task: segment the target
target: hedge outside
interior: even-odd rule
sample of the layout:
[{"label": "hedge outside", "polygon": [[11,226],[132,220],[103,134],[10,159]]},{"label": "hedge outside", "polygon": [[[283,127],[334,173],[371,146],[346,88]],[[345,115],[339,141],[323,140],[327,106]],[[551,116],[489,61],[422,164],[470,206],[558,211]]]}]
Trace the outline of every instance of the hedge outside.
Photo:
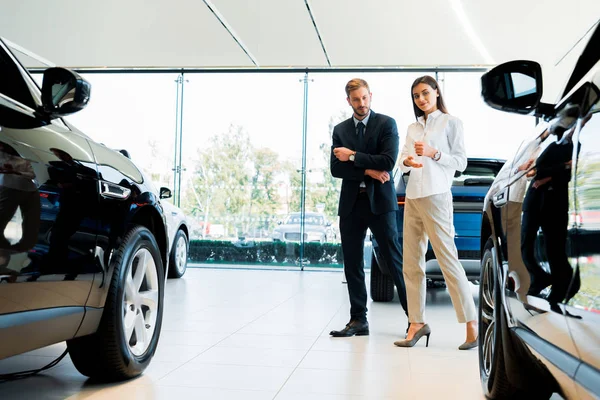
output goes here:
[{"label": "hedge outside", "polygon": [[[300,265],[300,243],[240,241],[236,242],[226,241],[214,241],[192,240],[189,246],[189,261],[201,263],[244,264],[267,264]],[[323,244],[317,243],[304,243],[304,264],[314,266],[343,267],[343,258],[340,244],[327,243]]]}]

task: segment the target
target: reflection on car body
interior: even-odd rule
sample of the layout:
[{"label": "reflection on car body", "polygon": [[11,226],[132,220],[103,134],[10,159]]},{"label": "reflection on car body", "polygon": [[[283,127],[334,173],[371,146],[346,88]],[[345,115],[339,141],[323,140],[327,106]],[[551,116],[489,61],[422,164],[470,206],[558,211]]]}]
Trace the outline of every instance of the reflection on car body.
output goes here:
[{"label": "reflection on car body", "polygon": [[[516,61],[502,64],[482,76],[482,93],[486,102],[494,108],[525,114],[532,114],[544,120],[536,129],[535,135],[520,146],[512,160],[507,162],[492,185],[486,198],[481,229],[482,264],[480,294],[479,366],[483,390],[488,398],[549,398],[554,391],[569,399],[600,397],[600,227],[598,217],[600,203],[600,27],[596,24],[559,100],[555,105],[540,103],[542,82],[540,65],[531,61]],[[524,89],[515,91],[517,79]]]}]

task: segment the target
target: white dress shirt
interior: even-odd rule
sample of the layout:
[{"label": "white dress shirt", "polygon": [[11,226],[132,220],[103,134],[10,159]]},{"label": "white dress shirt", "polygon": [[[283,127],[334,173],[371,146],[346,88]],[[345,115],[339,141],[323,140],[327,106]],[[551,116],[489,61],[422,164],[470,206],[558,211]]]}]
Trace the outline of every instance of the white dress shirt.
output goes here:
[{"label": "white dress shirt", "polygon": [[[456,117],[437,110],[430,114],[425,122],[424,117],[419,117],[417,122],[409,125],[405,142],[401,154],[400,167],[403,172],[410,172],[409,180],[405,197],[413,199],[425,197],[450,191],[455,171],[465,171],[467,160],[464,144],[464,135],[462,121]],[[426,156],[417,156],[413,145],[418,141],[422,141],[441,152],[441,156],[438,161]],[[409,156],[413,156],[415,162],[424,164],[422,168],[415,168],[404,166],[404,160]]]}]

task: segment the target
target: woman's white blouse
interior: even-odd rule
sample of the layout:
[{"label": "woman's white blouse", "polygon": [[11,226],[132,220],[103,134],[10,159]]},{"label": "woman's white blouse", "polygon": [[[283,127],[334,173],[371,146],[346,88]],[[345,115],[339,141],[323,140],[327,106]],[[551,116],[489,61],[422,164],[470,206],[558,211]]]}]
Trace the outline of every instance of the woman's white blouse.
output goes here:
[{"label": "woman's white blouse", "polygon": [[[410,172],[406,194],[407,198],[413,199],[448,192],[451,188],[455,171],[465,171],[467,160],[464,142],[463,122],[456,117],[437,110],[428,116],[426,124],[423,117],[419,117],[417,121],[409,126],[399,162],[402,172]],[[441,156],[438,161],[426,156],[417,156],[413,145],[418,141],[422,141],[441,152]],[[413,155],[414,161],[424,164],[422,168],[405,167],[404,161],[407,157]]]}]

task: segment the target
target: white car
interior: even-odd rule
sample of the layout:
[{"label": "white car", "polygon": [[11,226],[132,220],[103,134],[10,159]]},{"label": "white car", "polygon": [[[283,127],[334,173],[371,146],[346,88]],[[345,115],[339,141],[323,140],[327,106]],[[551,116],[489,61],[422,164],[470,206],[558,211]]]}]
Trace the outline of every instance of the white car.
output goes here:
[{"label": "white car", "polygon": [[[336,236],[332,224],[323,214],[314,212],[306,212],[304,219],[304,242],[311,242],[324,243],[333,241]],[[301,213],[297,212],[293,212],[287,216],[283,222],[279,222],[277,227],[273,230],[272,237],[273,241],[288,242],[300,242],[301,236]]]},{"label": "white car", "polygon": [[[180,278],[186,273],[189,244],[189,229],[186,217],[182,210],[178,207],[167,201],[160,201],[164,209],[164,214],[166,218],[169,241],[169,257],[168,278]],[[172,195],[170,189],[163,187],[159,190],[161,199],[169,199]]]}]

